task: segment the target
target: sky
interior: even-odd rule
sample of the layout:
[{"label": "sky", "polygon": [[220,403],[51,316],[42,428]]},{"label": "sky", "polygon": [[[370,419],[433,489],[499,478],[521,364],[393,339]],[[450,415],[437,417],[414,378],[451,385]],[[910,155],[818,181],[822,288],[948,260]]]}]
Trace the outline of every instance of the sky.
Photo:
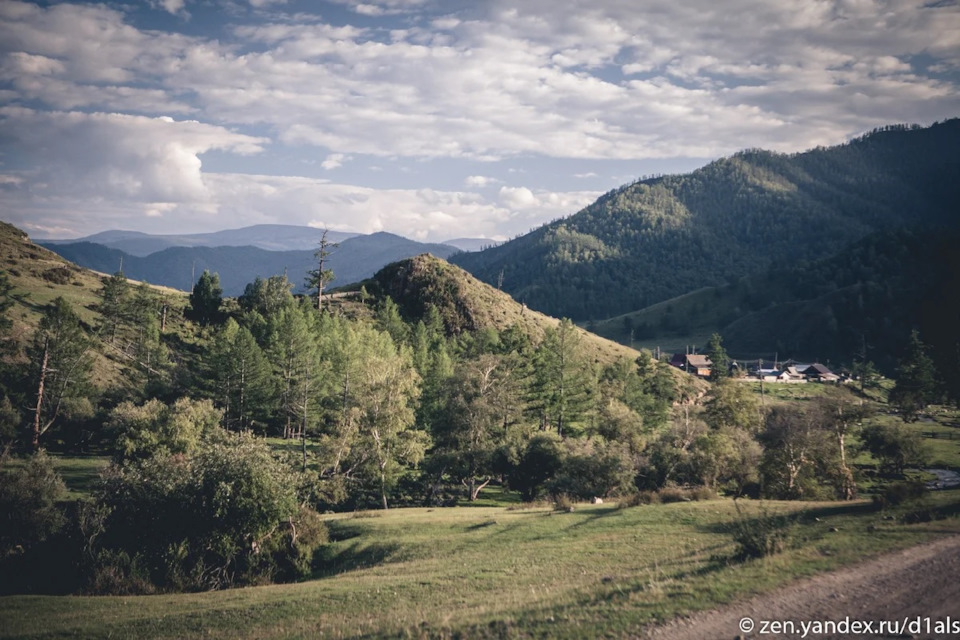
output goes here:
[{"label": "sky", "polygon": [[38,238],[74,238],[113,228],[158,233],[204,232],[264,223],[295,224],[363,233],[387,231],[428,242],[469,236],[503,240],[576,212],[609,190],[649,175],[686,172],[747,147],[790,153],[840,143],[879,126],[897,123],[928,124],[960,115],[960,4],[949,0],[341,0],[145,0],[141,2],[31,2],[0,0],[0,217]]}]

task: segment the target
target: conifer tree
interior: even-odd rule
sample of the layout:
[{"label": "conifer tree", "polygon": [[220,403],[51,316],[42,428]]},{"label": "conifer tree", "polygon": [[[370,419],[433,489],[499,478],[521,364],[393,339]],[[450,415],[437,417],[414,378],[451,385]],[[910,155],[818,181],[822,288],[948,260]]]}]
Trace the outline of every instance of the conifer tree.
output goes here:
[{"label": "conifer tree", "polygon": [[915,422],[927,405],[935,399],[937,382],[933,361],[927,353],[927,346],[921,341],[918,330],[913,330],[909,339],[905,358],[900,363],[896,384],[889,394],[889,401],[900,409],[903,420],[907,422]]},{"label": "conifer tree", "polygon": [[205,269],[192,291],[189,298],[193,319],[203,326],[218,322],[220,309],[222,302],[222,290],[218,273],[211,274]]}]

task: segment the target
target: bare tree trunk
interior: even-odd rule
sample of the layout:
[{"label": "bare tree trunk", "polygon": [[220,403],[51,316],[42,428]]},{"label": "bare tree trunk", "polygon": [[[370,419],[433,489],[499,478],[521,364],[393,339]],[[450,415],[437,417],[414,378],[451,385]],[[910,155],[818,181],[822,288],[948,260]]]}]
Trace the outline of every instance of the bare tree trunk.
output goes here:
[{"label": "bare tree trunk", "polygon": [[39,438],[41,431],[40,424],[44,398],[44,388],[46,376],[48,371],[49,353],[49,342],[45,342],[43,360],[42,358],[40,377],[38,387],[34,421],[32,432],[32,439],[31,444],[33,451],[39,450]]}]

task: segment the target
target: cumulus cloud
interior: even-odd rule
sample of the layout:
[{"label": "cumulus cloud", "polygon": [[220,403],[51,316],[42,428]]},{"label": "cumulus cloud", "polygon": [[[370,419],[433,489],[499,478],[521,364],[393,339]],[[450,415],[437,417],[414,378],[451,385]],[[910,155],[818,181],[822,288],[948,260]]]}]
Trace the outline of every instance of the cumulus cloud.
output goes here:
[{"label": "cumulus cloud", "polygon": [[[725,2],[530,0],[450,4],[423,0],[337,0],[351,10],[333,25],[322,16],[285,13],[282,0],[246,0],[254,9],[276,4],[277,10],[244,12],[244,20],[189,34],[150,28],[110,4],[40,3],[0,1],[0,135],[4,136],[5,173],[24,181],[3,183],[5,198],[15,192],[35,215],[54,215],[56,206],[71,207],[70,199],[98,198],[103,221],[130,211],[157,221],[207,219],[230,206],[246,212],[249,222],[271,217],[268,204],[294,216],[300,193],[338,203],[356,215],[358,228],[414,229],[420,235],[452,231],[457,222],[477,215],[478,233],[492,238],[495,223],[505,233],[578,209],[579,197],[556,195],[535,183],[536,169],[523,175],[525,186],[506,186],[485,175],[487,163],[501,159],[537,162],[545,157],[581,160],[711,158],[751,146],[790,151],[843,141],[848,136],[889,122],[927,122],[960,114],[960,13],[952,3],[920,0],[828,2],[741,0]],[[258,152],[270,145],[288,158],[309,154],[323,159],[320,168],[359,171],[360,164],[409,168],[421,159],[456,159],[463,172],[447,183],[478,189],[499,185],[488,201],[475,194],[412,188],[365,191],[315,180],[213,177],[202,170],[201,155],[212,151],[237,157]],[[187,0],[162,0],[162,9],[181,15],[194,6]],[[232,194],[246,190],[258,209]],[[586,164],[574,177],[596,177]],[[270,171],[252,162],[246,168],[257,174]],[[63,218],[50,228],[69,227]]]},{"label": "cumulus cloud", "polygon": [[465,184],[469,187],[482,188],[500,182],[498,179],[487,176],[479,175],[472,175],[465,178]]},{"label": "cumulus cloud", "polygon": [[201,200],[207,197],[199,155],[212,149],[247,155],[260,152],[267,140],[233,132],[225,128],[193,121],[177,121],[168,117],[153,118],[119,114],[70,112],[43,112],[20,107],[0,107],[0,136],[6,140],[2,156],[28,162],[35,167],[32,181],[46,185],[42,190],[47,193],[86,194],[145,202],[181,202]]},{"label": "cumulus cloud", "polygon": [[345,159],[345,155],[337,153],[328,155],[326,159],[321,163],[321,167],[326,170],[332,170],[342,166]]}]

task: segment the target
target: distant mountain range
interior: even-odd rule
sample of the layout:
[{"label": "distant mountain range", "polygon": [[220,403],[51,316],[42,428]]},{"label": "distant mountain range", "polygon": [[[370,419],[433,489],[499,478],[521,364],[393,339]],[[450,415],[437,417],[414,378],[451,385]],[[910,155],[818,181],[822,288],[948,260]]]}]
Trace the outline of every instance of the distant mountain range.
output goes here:
[{"label": "distant mountain range", "polygon": [[[172,246],[141,257],[103,244],[88,241],[68,243],[43,241],[37,242],[80,266],[111,274],[121,268],[128,278],[190,291],[196,278],[205,270],[218,273],[226,296],[242,295],[245,286],[258,276],[265,277],[286,273],[298,292],[302,290],[307,271],[316,267],[314,253],[316,242],[312,242],[309,249],[281,251],[267,250],[253,246]],[[386,232],[345,237],[331,233],[329,239],[341,240],[328,263],[336,275],[333,287],[360,281],[371,276],[388,263],[425,253],[445,259],[461,250],[451,245],[420,243]],[[97,236],[100,240],[122,245],[131,239],[142,248],[147,245],[142,240],[156,238],[140,234],[124,237],[125,232],[109,232]],[[226,234],[234,233],[237,242],[246,235],[233,232],[220,232]],[[165,236],[165,238],[181,238],[190,236]],[[219,234],[199,234],[208,238]]]},{"label": "distant mountain range", "polygon": [[[119,250],[131,255],[143,257],[171,247],[196,247],[249,246],[271,251],[308,250],[317,246],[325,230],[304,226],[264,224],[209,233],[164,235],[154,235],[134,231],[112,230],[73,240],[42,240],[46,246],[88,242]],[[353,233],[329,231],[328,240],[338,242],[360,235]]]},{"label": "distant mountain range", "polygon": [[456,255],[451,260],[487,283],[502,281],[502,289],[533,308],[553,316],[595,322],[643,308],[706,286],[720,286],[773,268],[825,259],[840,253],[852,243],[875,233],[913,227],[948,228],[960,225],[960,119],[954,119],[928,127],[889,126],[842,145],[789,155],[751,149],[717,161],[691,173],[641,180],[608,193],[578,213],[488,250]]}]

